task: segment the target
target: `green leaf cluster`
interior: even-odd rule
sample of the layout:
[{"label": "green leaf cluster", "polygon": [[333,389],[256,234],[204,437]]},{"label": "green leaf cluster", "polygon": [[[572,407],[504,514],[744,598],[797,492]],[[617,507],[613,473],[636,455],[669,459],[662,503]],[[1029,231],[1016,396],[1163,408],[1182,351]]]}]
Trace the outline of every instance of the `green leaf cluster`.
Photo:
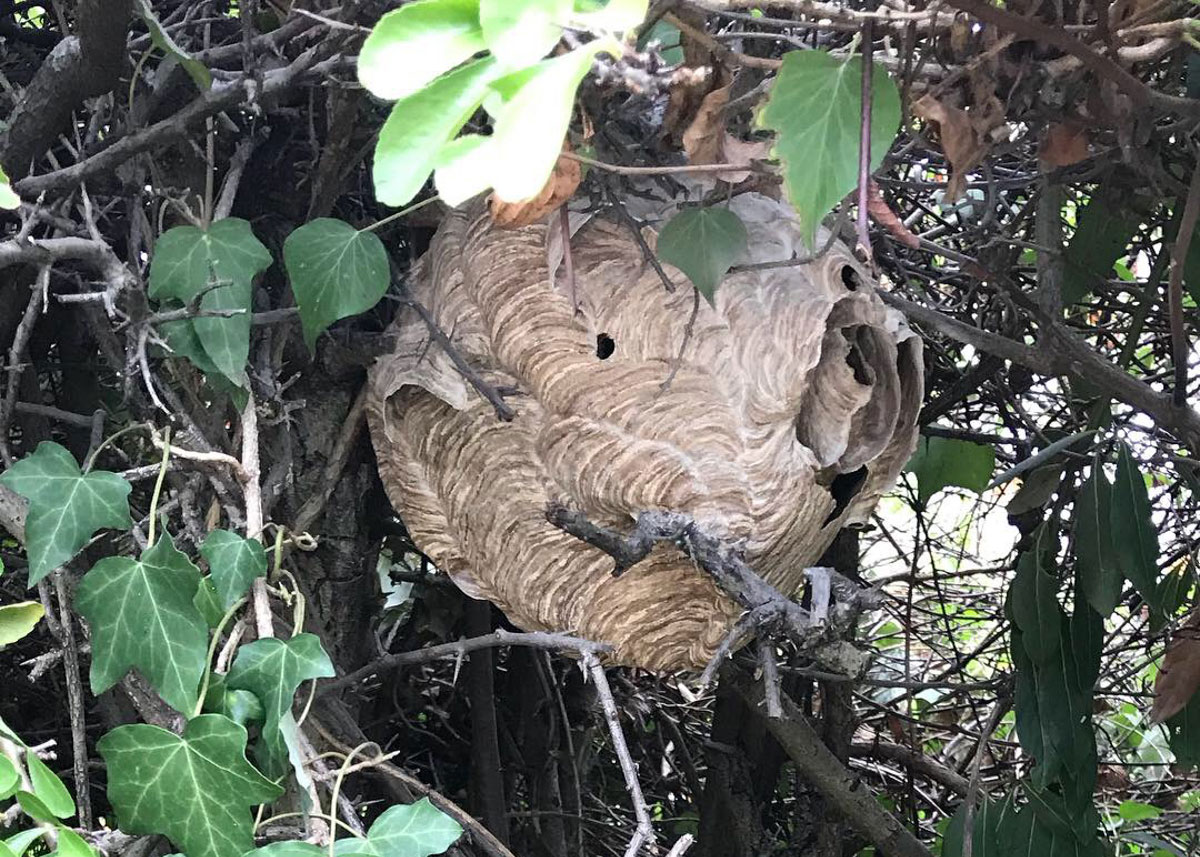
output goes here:
[{"label": "green leaf cluster", "polygon": [[918,501],[923,507],[935,493],[949,486],[957,486],[982,494],[990,481],[995,465],[995,450],[989,446],[955,438],[931,437],[922,436],[918,441],[917,448],[906,466],[906,470],[916,475],[918,488]]}]

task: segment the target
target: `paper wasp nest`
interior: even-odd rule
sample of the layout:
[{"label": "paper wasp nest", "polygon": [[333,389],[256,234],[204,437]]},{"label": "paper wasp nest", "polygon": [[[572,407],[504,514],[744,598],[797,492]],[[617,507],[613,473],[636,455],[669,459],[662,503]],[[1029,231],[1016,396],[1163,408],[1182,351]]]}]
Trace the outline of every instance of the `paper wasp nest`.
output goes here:
[{"label": "paper wasp nest", "polygon": [[[812,264],[747,271],[726,276],[711,306],[703,300],[670,385],[694,303],[685,275],[667,266],[677,290],[669,294],[626,225],[593,218],[571,238],[574,296],[561,267],[551,284],[543,224],[510,231],[493,228],[482,202],[451,212],[415,272],[412,292],[479,375],[500,389],[517,417],[504,423],[461,375],[411,307],[397,319],[395,352],[379,360],[369,378],[368,418],[383,483],[416,544],[471,597],[490,600],[523,629],[565,631],[615,645],[614,662],[664,671],[704,666],[741,611],[689,559],[667,544],[617,579],[609,556],[548,524],[544,512],[552,499],[583,511],[598,525],[631,530],[639,511],[662,508],[691,515],[706,531],[743,543],[749,565],[785,594],[792,595],[842,525],[866,517],[913,451],[923,388],[921,343],[899,314],[882,304],[867,273],[840,243]],[[806,254],[790,207],[750,193],[731,202],[751,233],[747,262],[772,261]],[[838,494],[859,488],[839,512],[831,491],[837,479]]]}]

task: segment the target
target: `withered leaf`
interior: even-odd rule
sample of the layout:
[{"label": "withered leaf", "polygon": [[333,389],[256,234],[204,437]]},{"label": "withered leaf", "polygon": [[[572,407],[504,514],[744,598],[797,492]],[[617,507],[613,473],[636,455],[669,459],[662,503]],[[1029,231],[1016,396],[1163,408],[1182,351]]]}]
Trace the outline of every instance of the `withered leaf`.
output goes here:
[{"label": "withered leaf", "polygon": [[1155,698],[1150,714],[1150,723],[1157,723],[1167,720],[1183,709],[1200,687],[1200,608],[1193,611],[1176,632],[1167,649],[1155,683]]},{"label": "withered leaf", "polygon": [[[492,221],[498,228],[516,229],[536,222],[563,205],[574,193],[581,181],[582,171],[580,161],[560,155],[542,191],[533,198],[517,201],[506,201],[493,194],[488,205]],[[570,152],[569,143],[564,142],[564,152]]]},{"label": "withered leaf", "polygon": [[1074,121],[1050,123],[1039,147],[1039,158],[1046,165],[1053,168],[1069,166],[1087,158],[1089,154],[1089,138],[1086,128]]}]

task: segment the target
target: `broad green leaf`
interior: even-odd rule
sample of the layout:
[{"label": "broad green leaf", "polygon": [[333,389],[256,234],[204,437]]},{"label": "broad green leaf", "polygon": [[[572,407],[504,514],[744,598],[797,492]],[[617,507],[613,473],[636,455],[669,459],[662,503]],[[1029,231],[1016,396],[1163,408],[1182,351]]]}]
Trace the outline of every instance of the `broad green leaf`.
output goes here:
[{"label": "broad green leaf", "polygon": [[0,605],[0,649],[21,639],[30,633],[44,615],[44,609],[39,602],[26,601],[14,604]]},{"label": "broad green leaf", "polygon": [[122,831],[133,834],[164,834],[189,857],[238,857],[253,848],[251,807],[279,798],[283,791],[256,771],[245,758],[246,730],[224,716],[204,713],[188,722],[181,736],[155,726],[139,724],[121,726],[104,735],[96,745],[108,768],[108,794]]},{"label": "broad green leaf", "polygon": [[748,240],[747,230],[738,216],[725,207],[683,209],[673,216],[660,230],[656,251],[661,261],[671,264],[683,271],[709,303],[713,303],[716,289],[729,269],[742,258],[746,251]]},{"label": "broad green leaf", "polygon": [[1178,765],[1189,768],[1200,768],[1200,693],[1194,695],[1186,706],[1174,716],[1165,721],[1170,747],[1175,756]]},{"label": "broad green leaf", "polygon": [[155,15],[149,0],[137,0],[137,11],[146,25],[153,44],[181,65],[202,92],[211,89],[212,75],[207,67],[178,45],[164,28]]},{"label": "broad green leaf", "polygon": [[1156,529],[1151,517],[1147,487],[1142,474],[1128,447],[1123,443],[1119,446],[1115,481],[1110,506],[1110,525],[1115,561],[1127,579],[1133,584],[1153,613],[1161,617],[1161,600],[1157,585],[1159,548]]},{"label": "broad green leaf", "polygon": [[480,25],[480,0],[420,0],[386,13],[375,26],[363,44],[357,63],[359,82],[373,95],[386,100],[404,99],[416,93],[444,72],[448,71],[486,48],[483,31]]},{"label": "broad green leaf", "polygon": [[241,647],[226,678],[226,685],[229,690],[246,690],[255,694],[262,703],[264,711],[263,736],[267,752],[273,761],[280,762],[287,756],[281,721],[290,711],[296,691],[305,680],[335,676],[335,670],[318,637],[312,634],[300,634],[286,641],[276,638],[261,639]]},{"label": "broad green leaf", "polygon": [[1100,467],[1093,467],[1091,475],[1081,486],[1075,505],[1074,547],[1078,562],[1077,571],[1078,583],[1091,606],[1103,617],[1109,616],[1119,602],[1124,579],[1115,557],[1111,524],[1111,507],[1113,487]]},{"label": "broad green leaf", "polygon": [[4,169],[0,169],[0,209],[11,210],[15,210],[19,208],[21,204],[20,198],[13,190],[9,179],[3,170]]},{"label": "broad green leaf", "polygon": [[0,800],[7,799],[16,791],[20,784],[20,775],[15,765],[5,756],[0,756]]},{"label": "broad green leaf", "polygon": [[174,227],[158,238],[150,265],[149,296],[157,300],[173,299],[188,304],[200,296],[200,308],[204,310],[237,312],[227,317],[208,316],[192,319],[191,324],[208,357],[220,372],[236,384],[244,384],[251,323],[253,278],[271,265],[271,255],[254,235],[248,222],[238,218],[227,218],[211,224],[207,230],[188,225]]},{"label": "broad green leaf", "polygon": [[983,493],[990,479],[995,463],[995,452],[992,447],[958,439],[937,437],[921,437],[913,455],[905,468],[916,475],[918,484],[918,500],[923,506],[935,493],[948,486],[958,486],[977,493]]},{"label": "broad green leaf", "polygon": [[17,833],[3,841],[16,857],[21,857],[36,840],[46,833],[45,828],[37,827]]},{"label": "broad green leaf", "polygon": [[337,320],[369,310],[384,296],[390,280],[388,257],[382,241],[373,232],[358,230],[338,219],[320,218],[295,229],[285,241],[283,250],[284,260],[300,314],[305,342],[311,349],[320,333]]},{"label": "broad green leaf", "polygon": [[1029,805],[1017,811],[1006,813],[999,826],[997,837],[1001,845],[1001,856],[1009,857],[1110,857],[1102,841],[1094,836],[1085,842],[1073,835],[1062,831],[1049,824]]},{"label": "broad green leaf", "polygon": [[[1089,429],[1060,438],[997,476],[987,487],[994,488],[1003,484],[1022,474],[1041,467],[1054,459],[1062,452],[1084,439],[1089,438],[1096,434],[1097,429]],[[1076,448],[1077,452],[1086,451],[1082,448]]]},{"label": "broad green leaf", "polygon": [[492,86],[505,100],[488,145],[493,161],[492,187],[500,199],[512,202],[533,198],[542,190],[560,154],[571,116],[577,88],[590,69],[596,55],[603,51],[620,52],[619,46],[606,39],[598,39],[563,55],[545,60],[532,67],[495,81]]},{"label": "broad green leaf", "polygon": [[38,799],[56,818],[65,819],[74,815],[76,811],[75,803],[65,785],[32,751],[27,751],[25,759],[33,793]]},{"label": "broad green leaf", "polygon": [[508,68],[523,67],[542,59],[558,42],[572,10],[572,0],[482,0],[479,4],[479,21],[487,47],[502,65]]},{"label": "broad green leaf", "polygon": [[[862,61],[859,56],[843,61],[821,50],[787,52],[766,104],[758,116],[758,124],[778,133],[771,153],[781,161],[787,195],[797,212],[807,246],[814,248],[817,229],[823,217],[857,186],[860,141]],[[870,170],[878,168],[895,137],[901,120],[900,98],[894,82],[880,66],[872,67],[871,132]]]},{"label": "broad green leaf", "polygon": [[1077,214],[1077,227],[1063,254],[1065,263],[1062,282],[1062,304],[1068,307],[1084,298],[1099,285],[1112,277],[1115,263],[1124,255],[1141,218],[1129,207],[1127,196],[1100,192],[1093,196]]},{"label": "broad green leaf", "polygon": [[1131,800],[1125,800],[1118,805],[1117,812],[1120,818],[1129,822],[1135,822],[1155,819],[1162,815],[1163,810],[1156,806]]},{"label": "broad green leaf", "polygon": [[400,207],[411,201],[422,188],[438,161],[442,148],[450,142],[480,105],[490,82],[498,74],[496,60],[487,57],[468,64],[435,80],[428,86],[397,102],[380,132],[374,155],[373,176],[377,199],[385,204]]},{"label": "broad green leaf", "polygon": [[248,728],[250,724],[262,724],[265,713],[261,702],[255,694],[246,690],[229,690],[223,675],[215,674],[210,677],[210,682],[205,698],[203,709],[206,713],[222,714],[242,726]]},{"label": "broad green leaf", "polygon": [[490,137],[478,134],[465,134],[447,144],[442,150],[435,165],[434,184],[438,194],[448,205],[456,206],[487,190],[491,185],[493,150],[490,145]]},{"label": "broad green leaf", "polygon": [[59,818],[48,808],[42,800],[32,793],[24,790],[19,790],[14,794],[18,804],[25,814],[36,821],[46,824],[54,824]]},{"label": "broad green leaf", "polygon": [[77,609],[88,620],[94,640],[90,677],[93,693],[100,694],[121,679],[130,669],[138,669],[171,707],[189,715],[197,702],[198,686],[205,667],[208,639],[207,623],[193,602],[202,576],[199,571],[174,545],[166,533],[137,560],[124,556],[107,557],[96,564],[80,581],[76,601]]},{"label": "broad green leaf", "polygon": [[132,526],[127,499],[132,486],[117,474],[101,471],[83,474],[75,460],[65,448],[54,442],[42,441],[33,454],[15,463],[0,478],[1,483],[29,500],[29,510],[26,522],[26,548],[29,559],[29,585],[33,586],[51,572],[71,559],[102,528],[127,529]]},{"label": "broad green leaf", "polygon": [[267,557],[261,542],[253,539],[247,539],[225,530],[218,529],[208,534],[199,551],[209,564],[212,581],[220,597],[223,608],[227,609],[246,594],[254,579],[267,575]]},{"label": "broad green leaf", "polygon": [[325,857],[327,850],[306,842],[294,840],[274,842],[246,853],[243,857]]},{"label": "broad green leaf", "polygon": [[432,805],[427,797],[412,804],[393,806],[380,815],[371,826],[366,838],[347,838],[336,840],[335,857],[426,857],[441,853],[450,847],[462,833],[462,828],[455,820]]},{"label": "broad green leaf", "polygon": [[56,830],[58,845],[55,855],[59,857],[96,857],[96,852],[88,843],[73,830],[59,824]]},{"label": "broad green leaf", "polygon": [[210,576],[205,576],[200,581],[193,599],[193,603],[209,628],[216,629],[224,617],[226,608],[222,606],[221,599]]},{"label": "broad green leaf", "polygon": [[1043,558],[1035,549],[1021,555],[1012,585],[1011,602],[1014,622],[1021,632],[1024,648],[1036,666],[1055,656],[1061,642],[1064,617],[1056,598],[1059,582],[1056,577],[1044,571]]},{"label": "broad green leaf", "polygon": [[4,840],[0,840],[0,857],[20,857]]},{"label": "broad green leaf", "polygon": [[[973,857],[999,857],[1000,853],[997,832],[1000,816],[1000,805],[981,796],[975,809],[972,840],[973,844]],[[967,806],[962,802],[952,818],[944,833],[941,857],[962,857],[965,820]]]}]

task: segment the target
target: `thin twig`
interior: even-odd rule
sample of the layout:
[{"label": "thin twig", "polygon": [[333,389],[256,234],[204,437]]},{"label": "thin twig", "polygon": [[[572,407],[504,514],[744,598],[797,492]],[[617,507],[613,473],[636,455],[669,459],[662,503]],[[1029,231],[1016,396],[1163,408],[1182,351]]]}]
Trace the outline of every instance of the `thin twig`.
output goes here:
[{"label": "thin twig", "polygon": [[80,825],[84,829],[91,829],[93,822],[86,734],[86,710],[80,673],[79,654],[64,569],[59,569],[52,574],[58,602],[62,640],[63,663],[72,741],[72,767],[75,790],[75,797]]},{"label": "thin twig", "polygon": [[1174,375],[1173,401],[1176,406],[1185,406],[1187,397],[1188,345],[1184,326],[1183,305],[1183,280],[1184,270],[1200,210],[1200,163],[1193,171],[1183,213],[1172,252],[1169,272],[1168,291]]},{"label": "thin twig", "polygon": [[9,428],[14,410],[21,376],[24,371],[23,356],[42,307],[44,293],[41,288],[33,288],[21,320],[14,335],[8,355],[6,394],[0,404],[0,454],[6,467],[12,466],[13,460],[8,441]]},{"label": "thin twig", "polygon": [[870,240],[868,215],[871,153],[872,93],[873,69],[872,60],[874,47],[873,42],[873,19],[867,18],[862,23],[862,37],[860,139],[858,173],[856,228],[859,250],[865,262],[873,267],[873,257]]}]

